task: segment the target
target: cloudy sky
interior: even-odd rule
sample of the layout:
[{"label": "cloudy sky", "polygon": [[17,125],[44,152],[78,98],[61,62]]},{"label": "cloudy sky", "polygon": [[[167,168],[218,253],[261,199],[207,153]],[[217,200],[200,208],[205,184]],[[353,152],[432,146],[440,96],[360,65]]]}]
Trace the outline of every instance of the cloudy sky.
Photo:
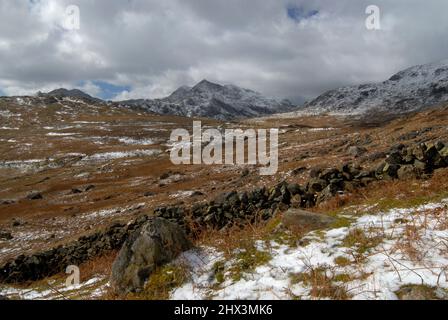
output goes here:
[{"label": "cloudy sky", "polygon": [[[268,96],[295,99],[299,97],[312,98],[325,91],[339,86],[384,80],[403,68],[448,58],[448,1],[444,0],[312,0],[129,0],[0,0],[0,95],[22,95],[63,87],[83,89],[92,95],[108,99],[151,98],[166,96],[181,85],[193,85],[204,78],[224,84],[231,83],[259,91]],[[381,30],[368,30],[365,25],[367,5],[376,4],[381,10]],[[80,28],[73,30],[73,14],[67,19],[66,8],[70,5],[78,6],[80,13]]]}]

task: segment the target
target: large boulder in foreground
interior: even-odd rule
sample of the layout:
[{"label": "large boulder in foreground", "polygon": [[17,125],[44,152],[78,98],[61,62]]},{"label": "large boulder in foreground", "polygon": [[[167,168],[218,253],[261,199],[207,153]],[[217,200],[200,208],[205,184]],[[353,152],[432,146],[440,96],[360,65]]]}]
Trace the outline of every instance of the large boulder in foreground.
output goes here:
[{"label": "large boulder in foreground", "polygon": [[283,226],[292,231],[299,231],[304,230],[309,231],[322,229],[330,227],[336,220],[335,218],[322,214],[318,213],[310,212],[304,210],[298,209],[290,209],[283,214],[282,223]]},{"label": "large boulder in foreground", "polygon": [[145,283],[158,266],[168,263],[177,257],[181,253],[191,248],[191,243],[187,238],[183,229],[176,224],[162,218],[153,217],[140,228],[135,231],[125,242],[112,267],[111,285],[118,294],[126,294],[132,292],[137,292],[143,289]]}]

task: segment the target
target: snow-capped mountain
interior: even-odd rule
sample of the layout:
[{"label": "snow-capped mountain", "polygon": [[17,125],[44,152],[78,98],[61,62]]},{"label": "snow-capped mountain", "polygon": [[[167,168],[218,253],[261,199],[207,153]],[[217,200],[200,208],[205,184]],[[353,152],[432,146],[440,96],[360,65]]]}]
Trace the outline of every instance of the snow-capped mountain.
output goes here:
[{"label": "snow-capped mountain", "polygon": [[119,102],[123,105],[138,107],[154,113],[175,115],[193,117],[205,117],[223,120],[227,120],[237,118],[252,117],[290,111],[296,107],[286,100],[280,101],[262,96],[260,93],[232,85],[221,85],[204,80],[193,87],[182,87],[178,89],[168,97],[162,99],[148,100],[134,100]]},{"label": "snow-capped mountain", "polygon": [[305,105],[303,111],[309,113],[314,113],[318,114],[325,113],[347,115],[361,115],[368,112],[377,111],[396,114],[404,113],[414,111],[448,101],[448,59],[440,62],[416,66],[407,69],[396,74],[386,81],[379,83],[345,87],[329,91],[310,102]]}]

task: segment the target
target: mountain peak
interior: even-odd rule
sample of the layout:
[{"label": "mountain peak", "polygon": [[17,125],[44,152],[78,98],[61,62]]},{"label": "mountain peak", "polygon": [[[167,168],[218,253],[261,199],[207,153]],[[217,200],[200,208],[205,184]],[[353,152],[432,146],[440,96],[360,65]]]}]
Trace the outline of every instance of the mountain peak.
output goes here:
[{"label": "mountain peak", "polygon": [[93,101],[100,101],[100,99],[96,98],[95,98],[84,92],[78,89],[72,89],[60,88],[49,92],[44,95],[61,98],[65,97],[76,98],[82,98],[87,99]]},{"label": "mountain peak", "polygon": [[198,90],[204,89],[208,90],[212,89],[221,89],[222,87],[221,85],[211,82],[206,79],[201,80],[198,84],[193,87],[193,90]]}]

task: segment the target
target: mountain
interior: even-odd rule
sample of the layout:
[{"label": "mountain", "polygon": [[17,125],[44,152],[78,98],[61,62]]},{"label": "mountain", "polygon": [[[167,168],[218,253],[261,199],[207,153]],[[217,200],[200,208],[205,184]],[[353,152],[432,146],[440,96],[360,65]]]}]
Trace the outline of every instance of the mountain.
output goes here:
[{"label": "mountain", "polygon": [[98,102],[103,100],[96,98],[95,98],[84,92],[80,90],[76,89],[69,90],[64,88],[60,88],[52,91],[42,95],[47,96],[61,98],[67,97],[70,98],[79,98],[88,100],[94,102]]},{"label": "mountain", "polygon": [[399,114],[414,111],[444,102],[448,101],[448,59],[440,62],[416,66],[409,68],[394,75],[389,80],[379,83],[345,87],[329,91],[310,102],[304,106],[303,111],[317,114],[326,113],[346,115],[360,115],[375,111],[395,114]]},{"label": "mountain", "polygon": [[152,100],[132,100],[120,102],[123,105],[138,107],[154,113],[193,117],[204,117],[222,120],[226,120],[238,118],[252,117],[290,111],[296,107],[292,103],[286,100],[280,101],[270,98],[266,98],[257,92],[232,85],[222,85],[203,80],[193,87],[188,87],[184,86],[178,89],[169,96],[165,98]]}]

